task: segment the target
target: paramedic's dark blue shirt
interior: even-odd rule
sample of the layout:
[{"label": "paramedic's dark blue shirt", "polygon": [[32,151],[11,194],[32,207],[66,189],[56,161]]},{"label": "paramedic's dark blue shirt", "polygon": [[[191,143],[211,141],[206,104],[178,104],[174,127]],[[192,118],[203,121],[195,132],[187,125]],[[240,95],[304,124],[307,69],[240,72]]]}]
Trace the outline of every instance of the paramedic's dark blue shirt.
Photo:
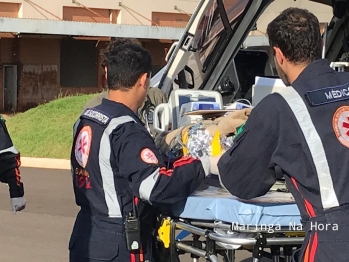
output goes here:
[{"label": "paramedic's dark blue shirt", "polygon": [[[189,157],[178,160],[174,165],[173,170],[168,170],[161,156],[158,151],[152,138],[136,114],[123,104],[104,99],[96,108],[87,109],[75,126],[76,134],[74,138],[74,146],[79,137],[79,133],[87,130],[84,134],[91,134],[91,149],[83,151],[89,156],[85,167],[81,166],[83,159],[76,148],[80,149],[79,145],[73,147],[71,158],[73,170],[83,170],[75,173],[74,188],[77,204],[86,210],[90,211],[92,215],[97,215],[108,218],[123,217],[132,211],[131,199],[135,196],[151,205],[166,204],[171,204],[184,199],[194,191],[205,177],[205,171],[200,161]],[[121,120],[126,118],[131,119],[129,122],[118,124]],[[84,179],[88,180],[89,186],[83,183]],[[89,140],[85,138],[84,142]]]},{"label": "paramedic's dark blue shirt", "polygon": [[[290,107],[280,95],[275,93],[266,97],[253,109],[242,134],[237,138],[233,147],[222,156],[218,164],[221,179],[223,184],[232,194],[242,198],[249,199],[266,194],[276,180],[273,169],[277,165],[283,170],[288,187],[295,197],[301,212],[304,217],[308,216],[307,212],[303,205],[305,198],[314,208],[316,213],[321,213],[323,209],[320,196],[320,188],[314,163],[304,136]],[[341,101],[312,107],[305,95],[307,91],[347,84],[349,85],[349,73],[341,73],[334,71],[326,60],[316,60],[306,67],[292,85],[301,97],[308,108],[309,114],[322,142],[329,166],[336,194],[340,205],[349,204],[349,149],[341,144],[335,134],[333,126],[333,117],[338,108],[349,104],[349,100]]]}]

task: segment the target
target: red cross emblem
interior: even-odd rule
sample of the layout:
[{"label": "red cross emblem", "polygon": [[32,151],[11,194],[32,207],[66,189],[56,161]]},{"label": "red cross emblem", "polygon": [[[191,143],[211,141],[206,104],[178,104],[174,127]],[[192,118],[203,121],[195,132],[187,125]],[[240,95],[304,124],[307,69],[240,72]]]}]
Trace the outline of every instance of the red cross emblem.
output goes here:
[{"label": "red cross emblem", "polygon": [[150,164],[158,164],[158,160],[156,156],[153,151],[148,148],[142,150],[140,156],[141,154],[141,158],[143,162]]},{"label": "red cross emblem", "polygon": [[336,136],[340,143],[345,146],[349,148],[349,106],[342,106],[336,111],[333,117],[333,128]]},{"label": "red cross emblem", "polygon": [[78,149],[81,154],[85,154],[86,153],[87,139],[85,134],[83,134],[82,137],[79,142],[79,147]]},{"label": "red cross emblem", "polygon": [[343,125],[342,123],[343,129],[344,127],[347,131],[346,130],[346,135],[349,136],[349,115],[347,118],[347,121],[343,121]]},{"label": "red cross emblem", "polygon": [[91,127],[87,126],[86,126],[81,129],[81,130],[76,140],[75,149],[75,156],[77,161],[80,165],[81,167],[85,168],[89,155],[92,137],[92,132]]}]

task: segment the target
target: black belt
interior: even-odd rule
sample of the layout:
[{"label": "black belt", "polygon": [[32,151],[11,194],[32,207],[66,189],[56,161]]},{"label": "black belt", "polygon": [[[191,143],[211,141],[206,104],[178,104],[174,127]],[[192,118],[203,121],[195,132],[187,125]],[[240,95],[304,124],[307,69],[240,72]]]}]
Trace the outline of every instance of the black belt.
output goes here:
[{"label": "black belt", "polygon": [[310,217],[306,219],[302,219],[301,222],[303,226],[304,231],[307,232],[317,228],[318,229],[326,228],[331,229],[331,227],[335,226],[336,225],[348,225],[349,223],[349,205],[347,204],[346,204],[341,206],[329,209],[320,214],[315,217]]}]

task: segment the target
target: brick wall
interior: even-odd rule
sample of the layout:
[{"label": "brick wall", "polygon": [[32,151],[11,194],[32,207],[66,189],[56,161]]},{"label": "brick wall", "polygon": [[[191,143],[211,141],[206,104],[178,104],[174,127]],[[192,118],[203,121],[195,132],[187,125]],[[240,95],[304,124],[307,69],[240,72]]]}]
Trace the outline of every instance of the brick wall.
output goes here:
[{"label": "brick wall", "polygon": [[19,58],[20,62],[19,63],[18,85],[19,89],[18,96],[18,110],[23,111],[33,107],[41,103],[49,101],[57,97],[59,93],[59,79],[60,57],[60,39],[25,38],[21,38],[19,42],[19,51],[20,49]]},{"label": "brick wall", "polygon": [[[103,90],[103,82],[104,72],[101,66],[98,66],[98,86],[92,87],[60,87],[60,47],[61,39],[53,39],[36,37],[37,38],[14,38],[13,39],[5,38],[0,39],[0,111],[4,110],[3,97],[3,65],[7,65],[12,64],[17,65],[18,101],[18,106],[17,111],[24,111],[28,109],[61,96],[83,93],[89,94],[99,92]],[[152,54],[154,74],[162,67],[166,64],[165,59],[165,49],[170,48],[171,43],[162,43],[158,40],[143,40],[142,45]],[[106,46],[107,42],[101,40],[97,46],[97,53]],[[100,65],[99,55],[96,63]]]},{"label": "brick wall", "polygon": [[151,54],[152,55],[153,69],[154,70],[153,75],[161,68],[166,65],[165,57],[166,57],[165,49],[169,49],[171,47],[171,43],[162,43],[158,40],[150,40],[152,41],[142,42],[143,47],[148,50]]},{"label": "brick wall", "polygon": [[[20,88],[19,93],[19,110],[24,111],[37,105],[51,100],[61,96],[71,95],[83,93],[89,94],[98,92],[102,90],[102,76],[104,73],[101,67],[98,67],[98,77],[99,81],[98,86],[86,87],[60,87],[60,47],[61,39],[42,39],[28,38],[26,39],[21,39],[21,65],[19,83]],[[104,46],[104,42],[101,42],[97,47],[97,53]]]},{"label": "brick wall", "polygon": [[23,111],[46,101],[54,99],[59,93],[58,79],[59,73],[59,39],[23,38],[13,38],[15,39],[2,38],[0,41],[0,46],[1,50],[0,55],[0,63],[1,67],[0,74],[0,111],[4,110],[3,96],[4,92],[4,82],[3,75],[4,65],[17,65],[17,111]]}]

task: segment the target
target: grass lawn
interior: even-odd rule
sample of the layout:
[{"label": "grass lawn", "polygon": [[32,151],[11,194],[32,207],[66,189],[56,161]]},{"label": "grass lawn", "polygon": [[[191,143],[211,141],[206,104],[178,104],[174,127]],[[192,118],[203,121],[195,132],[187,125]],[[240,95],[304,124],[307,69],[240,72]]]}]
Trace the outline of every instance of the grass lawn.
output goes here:
[{"label": "grass lawn", "polygon": [[82,109],[86,102],[90,100],[95,94],[90,95],[84,95],[70,96],[58,99],[29,110],[23,113],[16,114],[15,116],[9,118],[6,123],[15,146],[20,152],[21,156],[28,157],[54,158],[69,159],[72,142],[73,125],[81,113]]}]

